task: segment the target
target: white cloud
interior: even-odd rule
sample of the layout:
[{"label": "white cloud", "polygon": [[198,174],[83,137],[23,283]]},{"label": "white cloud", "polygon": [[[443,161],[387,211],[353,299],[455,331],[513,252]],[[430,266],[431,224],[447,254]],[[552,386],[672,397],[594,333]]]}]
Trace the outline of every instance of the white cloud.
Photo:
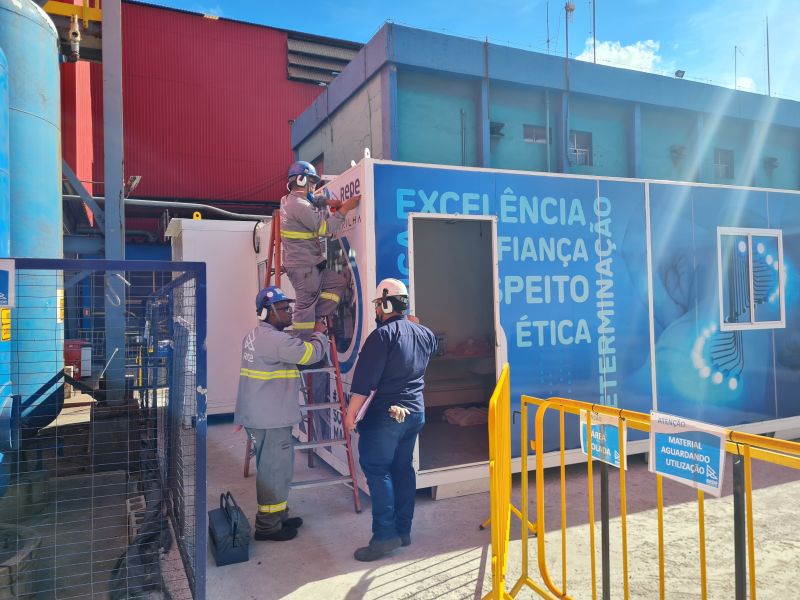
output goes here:
[{"label": "white cloud", "polygon": [[219,4],[210,6],[202,5],[195,5],[194,11],[205,15],[222,16],[223,14],[223,10]]},{"label": "white cloud", "polygon": [[756,91],[756,84],[753,78],[746,76],[738,76],[736,84],[736,88],[739,90],[754,92]]},{"label": "white cloud", "polygon": [[[654,72],[661,67],[662,58],[659,54],[660,42],[649,39],[623,46],[620,41],[598,41],[596,45],[597,61],[599,63],[617,67],[649,72]],[[577,56],[577,60],[593,61],[593,52],[592,37],[586,39],[584,51]]]}]

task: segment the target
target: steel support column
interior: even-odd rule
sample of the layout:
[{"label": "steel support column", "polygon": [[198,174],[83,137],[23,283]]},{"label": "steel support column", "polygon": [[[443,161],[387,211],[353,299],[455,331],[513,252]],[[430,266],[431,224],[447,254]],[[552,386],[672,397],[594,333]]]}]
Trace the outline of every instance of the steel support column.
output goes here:
[{"label": "steel support column", "polygon": [[[103,34],[103,94],[104,158],[105,220],[105,259],[110,260],[124,260],[125,226],[124,199],[122,68],[121,0],[106,0],[103,4],[102,30]],[[125,380],[125,358],[124,313],[126,306],[126,291],[123,274],[108,272],[106,276],[105,304],[106,358],[108,364],[105,375],[107,399],[110,404],[120,404],[124,402]]]}]

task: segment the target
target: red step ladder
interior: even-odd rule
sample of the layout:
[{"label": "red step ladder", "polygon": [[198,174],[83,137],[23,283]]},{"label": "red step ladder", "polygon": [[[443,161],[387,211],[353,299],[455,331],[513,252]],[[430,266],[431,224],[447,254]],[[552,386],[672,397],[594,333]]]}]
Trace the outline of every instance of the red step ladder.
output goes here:
[{"label": "red step ladder", "polygon": [[[352,489],[355,512],[360,513],[362,509],[360,499],[350,433],[343,425],[347,408],[343,388],[340,366],[333,329],[332,316],[327,318],[327,330],[330,343],[332,366],[301,371],[302,391],[305,401],[300,407],[304,414],[308,441],[294,444],[295,450],[308,450],[308,467],[314,467],[315,450],[319,448],[341,446],[345,446],[349,475],[330,477],[313,480],[295,481],[291,484],[292,490],[338,484],[349,485]],[[279,210],[273,213],[268,250],[264,287],[270,286],[274,274],[275,285],[280,286],[282,272]],[[321,410],[339,410],[344,436],[325,439],[317,439],[314,424],[314,412]],[[315,373],[334,374],[337,401],[332,402],[314,402],[312,380]],[[244,478],[250,475],[250,465],[255,452],[252,439],[247,435],[244,465]]]}]

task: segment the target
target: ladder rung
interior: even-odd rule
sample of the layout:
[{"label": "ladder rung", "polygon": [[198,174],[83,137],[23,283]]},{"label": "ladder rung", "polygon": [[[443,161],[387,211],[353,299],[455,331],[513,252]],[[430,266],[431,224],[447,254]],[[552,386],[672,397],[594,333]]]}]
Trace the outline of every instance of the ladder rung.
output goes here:
[{"label": "ladder rung", "polygon": [[330,366],[331,367],[324,367],[309,369],[298,369],[301,375],[307,374],[318,373],[334,373],[335,371],[334,367]]},{"label": "ladder rung", "polygon": [[340,476],[338,477],[334,477],[322,479],[312,480],[294,482],[289,486],[293,489],[300,489],[324,486],[337,484],[352,483],[352,477],[348,476]]},{"label": "ladder rung", "polygon": [[328,403],[323,403],[301,404],[300,406],[301,410],[318,410],[334,408],[335,409],[341,409],[340,402],[326,402]]},{"label": "ladder rung", "polygon": [[333,438],[329,439],[322,439],[317,441],[311,442],[299,443],[294,446],[296,450],[298,450],[314,448],[330,446],[342,445],[346,444],[346,440],[343,438]]}]

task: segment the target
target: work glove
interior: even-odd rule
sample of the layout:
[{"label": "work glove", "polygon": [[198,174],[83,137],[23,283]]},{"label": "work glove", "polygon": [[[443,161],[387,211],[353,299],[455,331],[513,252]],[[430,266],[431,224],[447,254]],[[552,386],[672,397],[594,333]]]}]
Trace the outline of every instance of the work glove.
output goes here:
[{"label": "work glove", "polygon": [[410,414],[409,410],[403,407],[395,405],[389,406],[389,413],[391,417],[395,419],[399,423],[404,422],[405,418]]}]

